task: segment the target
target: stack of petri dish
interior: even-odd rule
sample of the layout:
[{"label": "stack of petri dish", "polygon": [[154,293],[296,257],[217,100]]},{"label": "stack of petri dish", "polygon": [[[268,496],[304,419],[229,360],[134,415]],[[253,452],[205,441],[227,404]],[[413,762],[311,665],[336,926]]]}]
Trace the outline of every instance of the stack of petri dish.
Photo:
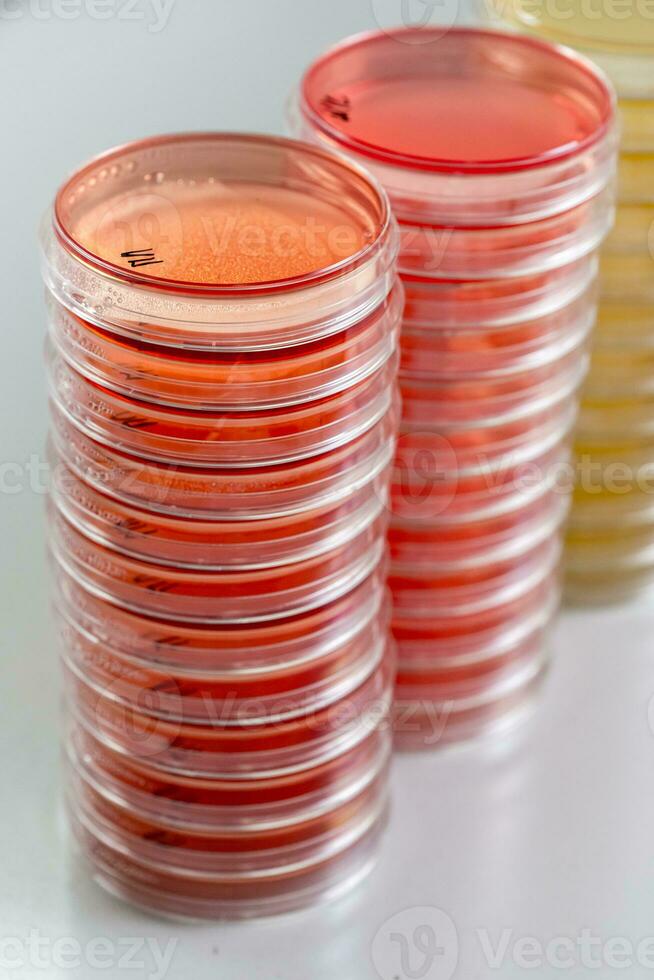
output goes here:
[{"label": "stack of petri dish", "polygon": [[611,227],[616,149],[614,97],[592,64],[540,41],[483,30],[407,28],[355,37],[323,55],[306,72],[291,111],[295,132],[324,146],[337,147],[368,166],[387,189],[401,232],[399,269],[407,297],[402,333],[400,379],[404,408],[393,485],[390,537],[394,635],[400,649],[395,721],[400,746],[421,747],[461,740],[506,727],[525,712],[547,665],[542,639],[559,600],[562,529],[568,508],[570,436],[578,411],[578,390],[587,370],[589,334],[595,317],[597,249]]},{"label": "stack of petri dish", "polygon": [[184,918],[237,917],[282,912],[343,891],[370,868],[386,810],[394,658],[389,641],[385,562],[388,489],[399,415],[396,377],[403,294],[394,270],[399,239],[385,194],[365,172],[314,147],[270,137],[199,134],[150,139],[113,150],[76,172],[62,187],[43,229],[44,275],[48,291],[51,452],[50,550],[67,697],[67,789],[72,829],[98,880],[110,890],[142,906]]},{"label": "stack of petri dish", "polygon": [[501,13],[513,25],[574,46],[605,70],[617,88],[622,130],[616,224],[604,248],[601,261],[601,300],[590,372],[584,389],[576,445],[579,478],[567,541],[566,592],[571,601],[607,603],[650,591],[654,585],[654,392],[652,365],[654,346],[654,78],[654,22],[646,4],[604,4],[591,9],[572,0],[553,5],[514,0],[501,6]]}]

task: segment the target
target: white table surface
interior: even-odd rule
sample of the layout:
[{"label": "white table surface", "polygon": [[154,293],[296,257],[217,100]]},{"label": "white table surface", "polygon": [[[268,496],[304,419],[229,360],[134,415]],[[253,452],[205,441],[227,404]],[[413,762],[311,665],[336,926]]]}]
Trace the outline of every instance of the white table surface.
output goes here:
[{"label": "white table surface", "polygon": [[[53,638],[48,620],[43,553],[43,496],[38,487],[45,423],[41,350],[44,320],[35,243],[35,227],[59,180],[80,161],[112,144],[154,132],[211,128],[283,131],[283,102],[306,63],[326,45],[352,32],[400,20],[401,0],[237,0],[176,0],[165,28],[151,32],[153,4],[140,0],[133,9],[146,19],[126,20],[125,0],[108,0],[109,20],[94,19],[91,0],[68,0],[69,19],[42,13],[60,7],[27,1],[0,3],[0,71],[2,75],[2,233],[0,239],[3,306],[0,469],[2,670],[0,852],[0,977],[33,978],[158,977],[231,980],[369,980],[509,977],[654,976],[654,943],[638,944],[654,935],[654,742],[649,709],[654,690],[654,605],[563,614],[552,639],[553,665],[538,713],[511,738],[486,747],[398,758],[393,775],[394,810],[378,866],[365,884],[342,902],[285,918],[238,925],[181,926],[152,919],[103,894],[70,861],[59,801],[57,723],[59,697]],[[418,947],[433,926],[440,953],[424,956]],[[138,971],[121,960],[136,937]],[[158,969],[152,950],[173,952],[166,970]],[[500,948],[501,965],[493,964],[487,945]]]}]

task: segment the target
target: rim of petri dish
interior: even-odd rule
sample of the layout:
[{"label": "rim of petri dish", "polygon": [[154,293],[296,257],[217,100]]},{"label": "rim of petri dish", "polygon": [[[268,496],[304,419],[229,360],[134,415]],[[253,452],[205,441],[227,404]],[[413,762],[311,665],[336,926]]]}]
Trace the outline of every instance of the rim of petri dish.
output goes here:
[{"label": "rim of petri dish", "polygon": [[[392,214],[386,193],[379,182],[362,167],[340,155],[298,140],[260,134],[203,131],[159,135],[125,143],[99,154],[76,170],[60,187],[55,197],[52,225],[56,239],[75,258],[99,271],[123,282],[161,292],[221,298],[267,295],[321,284],[347,274],[364,264],[385,245],[393,227]],[[90,250],[78,241],[72,228],[70,210],[80,191],[101,189],[113,168],[124,168],[128,179],[150,176],[159,170],[158,164],[166,153],[209,147],[217,153],[228,148],[233,152],[240,147],[243,152],[254,154],[268,151],[270,169],[257,174],[257,180],[273,187],[285,187],[290,175],[279,172],[290,163],[304,163],[307,169],[306,194],[315,193],[321,186],[320,177],[327,175],[339,185],[344,198],[348,191],[358,199],[359,207],[366,205],[367,217],[373,230],[364,246],[335,263],[296,276],[246,283],[214,283],[170,278],[145,274],[116,264]],[[242,163],[238,180],[244,181],[248,176]],[[216,175],[220,179],[219,154],[216,158]],[[343,216],[348,217],[347,209],[343,206]],[[94,195],[85,194],[85,202]],[[156,183],[149,189],[156,190]]]},{"label": "rim of petri dish", "polygon": [[[617,38],[608,31],[604,34],[587,34],[580,29],[576,30],[567,28],[567,24],[574,19],[574,0],[572,4],[573,17],[569,19],[561,16],[558,23],[558,29],[554,25],[552,18],[543,15],[538,3],[529,2],[525,5],[524,0],[512,0],[507,4],[497,0],[491,0],[491,6],[495,15],[515,28],[531,32],[538,32],[540,36],[561,44],[573,46],[592,56],[592,52],[640,56],[654,53],[654,42],[643,39],[633,42]],[[606,17],[609,24],[612,18]],[[601,17],[594,22],[599,23]]]},{"label": "rim of petri dish", "polygon": [[[428,27],[404,27],[358,34],[329,49],[308,68],[300,83],[300,109],[313,126],[345,150],[359,153],[368,158],[405,168],[452,174],[501,174],[547,166],[582,154],[609,136],[615,121],[616,99],[610,84],[601,71],[588,59],[569,48],[537,38],[499,30],[468,28],[450,28],[444,34],[442,26]],[[578,90],[594,103],[597,122],[585,138],[566,142],[537,154],[475,161],[434,157],[408,152],[398,152],[387,146],[369,141],[344,130],[343,126],[327,122],[321,109],[329,95],[331,83],[338,89],[349,81],[357,83],[363,78],[388,82],[401,69],[404,79],[444,77],[441,63],[431,59],[431,75],[425,72],[425,57],[420,57],[429,47],[428,35],[433,35],[433,43],[450,46],[449,60],[457,65],[459,78],[465,45],[473,53],[486,59],[481,68],[498,76],[498,68],[507,80],[523,84],[516,68],[521,68],[531,78],[537,77],[539,67],[532,62],[538,56],[560,74],[567,74],[567,85],[576,84]],[[372,67],[373,71],[363,77],[362,72]],[[506,64],[511,66],[512,75],[506,71]]]}]

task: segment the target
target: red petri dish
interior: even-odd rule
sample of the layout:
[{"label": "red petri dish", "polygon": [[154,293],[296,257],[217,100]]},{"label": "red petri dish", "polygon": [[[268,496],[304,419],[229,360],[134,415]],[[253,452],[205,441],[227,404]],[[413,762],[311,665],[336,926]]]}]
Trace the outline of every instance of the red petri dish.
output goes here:
[{"label": "red petri dish", "polygon": [[255,621],[293,615],[337,599],[363,581],[383,559],[385,552],[384,540],[387,521],[385,512],[374,514],[352,539],[314,558],[277,567],[216,571],[148,563],[115,552],[89,539],[52,508],[50,512],[50,549],[56,566],[65,569],[89,591],[134,612],[175,620],[201,621],[206,623]]},{"label": "red petri dish", "polygon": [[150,712],[149,705],[122,705],[111,696],[111,691],[98,691],[84,678],[64,665],[67,702],[75,720],[102,742],[136,761],[143,761],[159,770],[191,776],[244,778],[300,772],[326,762],[362,741],[387,717],[394,674],[394,656],[385,656],[356,690],[310,712],[274,722],[267,717],[223,719],[218,709],[210,723],[189,723],[160,718]]},{"label": "red petri dish", "polygon": [[323,453],[351,441],[376,423],[388,410],[392,402],[397,365],[395,353],[369,377],[339,394],[303,405],[260,411],[186,411],[153,405],[119,395],[86,380],[52,351],[49,357],[50,396],[62,413],[90,437],[122,452],[161,463],[230,467],[273,465]]},{"label": "red petri dish", "polygon": [[559,267],[562,262],[573,262],[595,252],[612,227],[613,219],[613,190],[609,187],[588,201],[560,214],[540,220],[489,228],[461,227],[433,224],[419,224],[402,220],[400,227],[400,251],[398,265],[401,275],[408,280],[419,279],[438,281],[469,281],[519,277],[546,272]]},{"label": "red petri dish", "polygon": [[441,379],[411,372],[402,372],[400,376],[400,389],[405,407],[405,428],[422,419],[432,427],[437,427],[447,439],[450,426],[455,428],[467,424],[473,426],[481,421],[489,428],[534,412],[558,401],[582,382],[587,372],[590,324],[587,320],[576,336],[571,332],[557,350],[550,350],[550,361],[543,357],[541,364],[504,376],[496,374],[482,377],[478,376]]},{"label": "red petri dish", "polygon": [[82,727],[71,722],[66,742],[66,755],[73,768],[88,782],[98,787],[103,794],[123,803],[125,809],[152,820],[196,828],[232,830],[246,822],[245,831],[288,826],[328,809],[336,799],[352,795],[360,785],[385,766],[389,754],[390,725],[381,723],[358,742],[316,766],[285,774],[261,773],[237,778],[192,776],[162,771],[144,760],[126,758]]},{"label": "red petri dish", "polygon": [[248,624],[197,624],[144,617],[120,608],[86,590],[65,571],[58,577],[54,593],[56,606],[84,632],[110,648],[118,649],[127,656],[147,661],[175,674],[184,674],[191,670],[224,675],[228,679],[233,674],[247,686],[246,674],[254,686],[264,677],[284,677],[287,672],[310,670],[313,662],[327,656],[354,637],[374,619],[383,618],[384,570],[378,567],[359,586],[334,602],[297,616]]},{"label": "red petri dish", "polygon": [[551,592],[553,582],[558,580],[563,547],[559,537],[543,545],[524,558],[518,570],[510,569],[503,575],[481,579],[476,587],[472,584],[456,593],[454,589],[447,594],[434,590],[433,602],[428,589],[420,589],[421,582],[409,581],[404,577],[398,577],[398,592],[394,594],[393,634],[402,652],[404,642],[423,645],[437,641],[449,641],[454,638],[469,637],[508,624],[519,625],[525,615],[532,615],[534,602],[541,603]]},{"label": "red petri dish", "polygon": [[459,563],[484,564],[499,554],[511,552],[512,547],[519,551],[520,542],[540,533],[542,528],[553,522],[555,526],[568,509],[569,504],[568,493],[562,493],[553,480],[549,484],[540,482],[516,498],[513,508],[470,518],[422,521],[418,518],[411,520],[394,517],[388,534],[391,560],[407,564],[433,561],[443,565]]},{"label": "red petri dish", "polygon": [[42,235],[50,324],[48,359],[52,427],[49,451],[55,472],[50,518],[50,547],[56,579],[54,593],[68,698],[68,799],[74,832],[100,882],[127,898],[174,915],[248,915],[287,910],[351,885],[370,865],[385,813],[390,734],[387,721],[394,666],[384,585],[388,487],[399,412],[395,379],[403,292],[394,272],[399,238],[384,192],[364,171],[315,147],[275,138],[222,134],[193,134],[151,139],[115,149],[84,166],[62,186]]},{"label": "red petri dish", "polygon": [[[401,665],[410,648],[415,670],[401,667],[397,698],[429,723],[429,710],[451,702],[442,742],[496,727],[538,683],[529,676],[543,632],[536,633],[534,659],[497,668],[492,680],[482,660],[472,662],[464,684],[442,678],[430,659],[449,637],[469,638],[490,629],[522,629],[532,612],[533,596],[556,593],[562,524],[572,481],[566,471],[580,388],[588,367],[588,340],[596,303],[597,250],[611,226],[617,142],[615,98],[602,74],[575,53],[534,39],[481,30],[426,27],[380,31],[349,39],[317,59],[305,74],[292,110],[294,129],[319,145],[336,147],[372,169],[388,193],[400,227],[399,269],[406,292],[400,363],[402,419],[391,492],[391,584]],[[415,748],[424,736],[419,724]]]},{"label": "red petri dish", "polygon": [[406,317],[403,328],[400,371],[404,374],[435,379],[476,379],[492,381],[550,364],[593,329],[596,312],[596,289],[589,285],[579,296],[559,309],[534,318],[504,324],[462,325],[455,330],[428,320],[428,311],[414,309],[416,320]]},{"label": "red petri dish", "polygon": [[406,300],[404,320],[413,325],[432,325],[438,329],[477,330],[480,337],[486,337],[486,331],[497,326],[509,326],[560,312],[577,299],[582,292],[595,284],[597,275],[597,256],[588,257],[546,272],[513,278],[446,282],[436,282],[432,280],[404,278]]},{"label": "red petri dish", "polygon": [[402,290],[399,282],[384,301],[363,321],[324,339],[283,349],[231,353],[167,347],[122,337],[76,316],[53,300],[49,302],[50,334],[54,346],[70,365],[88,380],[122,395],[164,406],[197,409],[270,409],[322,399],[348,388],[369,376],[389,359],[396,345],[403,304]]},{"label": "red petri dish", "polygon": [[334,334],[361,320],[385,299],[393,284],[397,237],[385,194],[364,171],[319,149],[280,138],[240,134],[200,133],[157,137],[110,150],[80,169],[62,186],[56,198],[52,222],[43,230],[44,278],[56,300],[86,321],[136,340],[182,348],[231,351],[283,348]]},{"label": "red petri dish", "polygon": [[[201,868],[206,872],[219,869],[226,859],[234,862],[234,871],[238,871],[237,855],[243,855],[243,871],[263,852],[275,849],[280,851],[319,839],[333,832],[345,829],[360,818],[365,811],[376,810],[381,796],[385,798],[388,769],[388,754],[384,766],[361,776],[355,792],[343,793],[340,799],[331,799],[325,794],[322,811],[311,817],[298,813],[296,821],[277,828],[250,826],[243,830],[235,826],[199,827],[171,824],[162,816],[149,818],[134,812],[118,803],[100,789],[69,771],[69,793],[74,797],[75,803],[90,820],[106,827],[117,840],[132,847],[144,857],[159,861],[162,867],[176,863],[189,870]],[[240,816],[245,824],[249,815],[244,812]]]},{"label": "red petri dish", "polygon": [[547,660],[541,652],[525,662],[511,665],[491,681],[482,674],[469,683],[465,693],[454,696],[452,690],[443,700],[441,687],[429,683],[399,683],[394,708],[394,724],[396,743],[399,749],[422,750],[505,733],[530,713],[547,670]]},{"label": "red petri dish", "polygon": [[603,76],[587,61],[566,50],[529,38],[483,30],[451,29],[445,32],[436,27],[399,29],[354,37],[326,53],[309,68],[301,83],[297,109],[297,129],[326,145],[339,146],[356,159],[366,160],[387,189],[399,220],[442,225],[490,226],[531,221],[566,212],[592,197],[606,186],[615,161],[615,99]]},{"label": "red petri dish", "polygon": [[345,829],[345,833],[325,834],[316,842],[298,846],[278,856],[289,863],[272,866],[264,864],[257,874],[250,872],[236,876],[233,861],[221,873],[183,872],[133,850],[125,851],[124,843],[107,833],[107,828],[87,819],[76,809],[71,812],[71,825],[76,839],[87,859],[94,878],[112,893],[151,912],[194,920],[199,919],[247,918],[288,912],[339,897],[356,885],[367,875],[373,866],[381,833],[385,825],[387,808],[383,805]]},{"label": "red petri dish", "polygon": [[330,504],[286,516],[261,520],[194,520],[155,513],[118,502],[80,479],[51,451],[50,461],[53,472],[52,497],[59,512],[90,539],[122,554],[148,562],[180,567],[224,569],[277,567],[325,553],[342,543],[367,524],[387,505],[389,468],[369,474],[369,479],[347,497]]},{"label": "red petri dish", "polygon": [[210,723],[217,712],[226,719],[248,718],[255,711],[272,721],[316,710],[323,705],[354,690],[386,652],[388,614],[367,623],[353,636],[344,635],[340,643],[308,662],[256,671],[243,665],[240,670],[218,663],[213,670],[195,666],[190,650],[185,666],[172,671],[164,664],[130,655],[85,633],[73,616],[62,611],[59,615],[59,632],[63,656],[70,670],[83,677],[96,689],[109,691],[116,702],[171,720]]}]

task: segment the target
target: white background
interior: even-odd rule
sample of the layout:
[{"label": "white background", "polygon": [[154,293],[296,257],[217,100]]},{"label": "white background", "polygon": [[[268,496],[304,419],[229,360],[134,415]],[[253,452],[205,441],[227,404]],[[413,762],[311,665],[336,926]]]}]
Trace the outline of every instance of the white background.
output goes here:
[{"label": "white background", "polygon": [[[155,965],[142,949],[143,971],[129,970],[116,962],[129,936],[178,941],[167,977],[230,980],[365,980],[405,978],[391,933],[403,933],[411,945],[415,928],[435,922],[445,951],[426,972],[416,948],[409,963],[413,976],[435,980],[513,977],[654,976],[645,965],[619,970],[620,951],[654,934],[654,738],[647,718],[654,687],[654,610],[645,605],[563,615],[552,640],[554,662],[539,713],[511,739],[490,747],[398,759],[393,776],[394,809],[378,868],[364,886],[339,904],[280,919],[240,925],[181,926],[151,919],[106,896],[81,874],[68,854],[58,791],[58,697],[55,646],[46,608],[42,495],[30,484],[23,464],[42,456],[45,427],[42,358],[44,319],[35,239],[38,220],[64,175],[87,157],[118,142],[159,132],[195,129],[283,130],[283,104],[306,64],[323,48],[348,34],[401,20],[402,0],[176,0],[165,28],[153,32],[155,17],[149,0],[136,4],[140,19],[126,19],[125,0],[106,0],[81,12],[75,0],[56,5],[5,0],[0,5],[2,252],[1,519],[2,666],[0,852],[0,938],[15,937],[6,955],[25,966],[0,970],[0,977],[75,978],[149,976]],[[578,946],[574,965],[525,968],[513,943],[534,936],[543,946],[558,937],[581,938],[585,928],[594,962],[602,955],[596,942],[616,940],[599,969],[583,965],[584,951]],[[117,944],[114,964],[105,969],[68,966],[71,947],[52,944],[67,936],[81,944],[102,936]],[[493,969],[485,959],[479,930],[486,930],[492,944],[511,935],[502,969]],[[26,942],[30,932],[41,941],[38,963]],[[444,2],[439,14],[450,19],[454,10]]]}]

